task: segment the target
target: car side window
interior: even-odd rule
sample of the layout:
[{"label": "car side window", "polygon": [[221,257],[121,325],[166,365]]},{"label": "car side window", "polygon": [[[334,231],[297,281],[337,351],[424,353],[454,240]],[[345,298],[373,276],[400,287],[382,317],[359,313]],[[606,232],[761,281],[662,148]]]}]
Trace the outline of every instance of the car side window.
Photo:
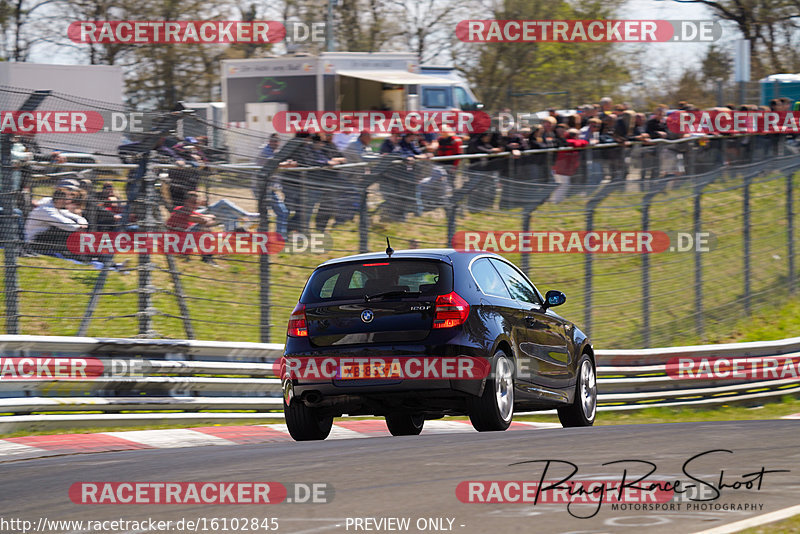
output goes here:
[{"label": "car side window", "polygon": [[502,279],[497,271],[489,262],[488,258],[481,258],[472,263],[471,269],[473,277],[482,292],[487,295],[502,297],[510,299],[511,297]]},{"label": "car side window", "polygon": [[320,298],[330,298],[333,294],[335,287],[337,281],[339,277],[338,272],[325,281],[320,290]]},{"label": "car side window", "polygon": [[358,289],[363,288],[367,280],[367,276],[362,272],[357,270],[353,272],[348,288],[349,289]]},{"label": "car side window", "polygon": [[497,270],[502,278],[512,297],[517,300],[528,303],[542,305],[532,285],[526,280],[524,276],[509,264],[492,258],[491,263]]}]

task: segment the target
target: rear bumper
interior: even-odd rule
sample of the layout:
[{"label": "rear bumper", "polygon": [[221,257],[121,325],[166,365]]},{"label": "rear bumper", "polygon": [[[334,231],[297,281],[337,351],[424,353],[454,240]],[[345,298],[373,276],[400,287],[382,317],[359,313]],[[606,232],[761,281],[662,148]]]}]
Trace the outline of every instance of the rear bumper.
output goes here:
[{"label": "rear bumper", "polygon": [[[402,411],[406,409],[418,413],[428,411],[440,413],[462,413],[467,398],[482,395],[485,379],[461,379],[432,377],[415,379],[319,379],[293,378],[284,380],[284,397],[289,402],[300,401],[311,407],[322,409],[332,414],[370,414],[379,415],[388,411]],[[312,347],[306,338],[288,338],[284,356],[291,359],[317,358],[382,358],[388,360],[407,357],[444,358],[455,358],[465,356],[489,361],[487,348],[472,344],[472,340],[458,331],[447,334],[436,332],[436,344],[430,337],[425,344],[385,345],[357,345],[330,347]]]},{"label": "rear bumper", "polygon": [[[330,383],[316,383],[296,384],[286,379],[284,383],[284,397],[287,402],[302,402],[308,406],[317,409],[322,413],[335,416],[348,415],[385,415],[389,413],[402,413],[425,414],[438,416],[445,415],[466,414],[467,399],[481,394],[484,381],[478,380],[463,381],[449,380],[404,381],[377,385],[372,381],[368,384],[341,386]],[[368,382],[358,380],[352,382]]]},{"label": "rear bumper", "polygon": [[295,379],[290,381],[293,392],[296,397],[302,397],[308,392],[316,392],[324,397],[343,395],[367,395],[371,396],[380,395],[399,394],[412,395],[417,394],[422,395],[433,392],[444,393],[448,392],[461,393],[478,396],[482,393],[484,380],[358,380],[315,382],[306,382]]}]

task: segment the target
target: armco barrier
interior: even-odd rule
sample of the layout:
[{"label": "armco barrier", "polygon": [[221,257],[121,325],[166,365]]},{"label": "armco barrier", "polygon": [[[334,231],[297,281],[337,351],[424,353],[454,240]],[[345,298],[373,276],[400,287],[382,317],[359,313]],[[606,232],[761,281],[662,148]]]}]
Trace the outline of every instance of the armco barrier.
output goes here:
[{"label": "armco barrier", "polygon": [[[282,355],[283,345],[273,344],[177,340],[131,339],[5,335],[0,337],[0,357],[89,357],[121,365],[134,361],[147,369],[146,376],[99,377],[90,380],[60,379],[43,377],[0,379],[0,414],[0,432],[60,427],[103,426],[126,424],[190,423],[196,421],[229,423],[238,420],[274,420],[283,418],[280,382],[273,374],[273,363]],[[715,380],[671,378],[666,371],[666,363],[677,356],[737,359],[776,356],[800,356],[800,337],[776,341],[634,350],[596,350],[600,411],[630,410],[654,406],[695,406],[740,402],[757,402],[762,399],[800,393],[800,378]]]}]

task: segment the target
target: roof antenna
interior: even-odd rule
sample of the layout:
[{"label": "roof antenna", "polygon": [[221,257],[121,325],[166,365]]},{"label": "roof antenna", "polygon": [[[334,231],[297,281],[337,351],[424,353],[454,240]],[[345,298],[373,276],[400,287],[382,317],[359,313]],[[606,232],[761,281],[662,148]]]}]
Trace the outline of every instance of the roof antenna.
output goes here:
[{"label": "roof antenna", "polygon": [[394,251],[391,247],[389,240],[389,238],[387,235],[386,240],[387,244],[386,253],[390,258],[393,253],[394,253]]}]

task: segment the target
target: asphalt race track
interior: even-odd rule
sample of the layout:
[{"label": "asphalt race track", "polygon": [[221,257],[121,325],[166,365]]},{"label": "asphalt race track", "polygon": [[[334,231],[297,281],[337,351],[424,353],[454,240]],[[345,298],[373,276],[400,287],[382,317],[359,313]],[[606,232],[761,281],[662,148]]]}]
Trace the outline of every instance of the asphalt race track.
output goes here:
[{"label": "asphalt race track", "polygon": [[[800,421],[788,420],[606,426],[582,429],[541,429],[496,433],[431,434],[414,437],[379,437],[304,443],[289,442],[221,447],[203,447],[81,454],[0,463],[0,498],[2,517],[27,519],[37,523],[40,518],[98,520],[155,518],[174,521],[184,518],[278,518],[278,532],[295,533],[382,532],[397,531],[362,522],[357,530],[354,518],[410,518],[408,532],[444,532],[449,528],[459,533],[566,532],[698,532],[800,504]],[[698,454],[715,449],[730,449],[733,453],[715,452],[690,461],[686,468],[705,490],[718,485],[721,471],[725,485],[738,486],[762,469],[790,471],[761,475],[761,487],[724,488],[719,498],[704,504],[748,506],[750,510],[686,510],[687,502],[677,511],[615,510],[605,502],[593,518],[573,518],[565,504],[471,504],[458,501],[455,490],[459,482],[469,480],[540,480],[545,463],[510,464],[535,460],[563,460],[577,464],[579,471],[572,479],[619,479],[625,466],[637,474],[644,474],[642,463],[601,465],[616,460],[643,460],[655,463],[658,469],[647,480],[691,480],[681,471],[686,461]],[[335,494],[331,502],[323,504],[225,505],[77,505],[70,500],[67,489],[77,481],[277,481],[285,485],[297,482],[333,484]],[[572,506],[573,515],[592,515],[598,504]],[[548,474],[565,474],[565,464],[553,464]]]}]

